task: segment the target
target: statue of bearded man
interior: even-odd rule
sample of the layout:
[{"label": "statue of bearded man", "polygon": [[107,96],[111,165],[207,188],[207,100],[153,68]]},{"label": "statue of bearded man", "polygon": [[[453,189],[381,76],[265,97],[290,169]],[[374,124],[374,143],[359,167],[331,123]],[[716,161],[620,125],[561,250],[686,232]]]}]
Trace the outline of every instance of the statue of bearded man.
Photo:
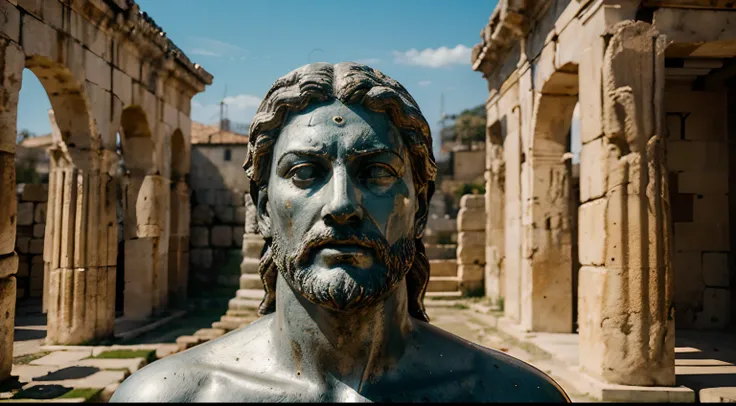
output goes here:
[{"label": "statue of bearded man", "polygon": [[436,168],[429,127],[414,99],[400,84],[368,66],[352,63],[314,63],[300,68],[277,80],[267,93],[250,127],[249,153],[244,166],[251,183],[251,193],[257,209],[258,227],[267,244],[259,269],[267,292],[258,312],[264,316],[248,326],[149,365],[127,379],[114,394],[112,401],[340,402],[347,401],[415,402],[570,401],[557,384],[542,372],[503,353],[476,345],[431,325],[422,302],[429,280],[429,263],[421,240],[433,191]]}]

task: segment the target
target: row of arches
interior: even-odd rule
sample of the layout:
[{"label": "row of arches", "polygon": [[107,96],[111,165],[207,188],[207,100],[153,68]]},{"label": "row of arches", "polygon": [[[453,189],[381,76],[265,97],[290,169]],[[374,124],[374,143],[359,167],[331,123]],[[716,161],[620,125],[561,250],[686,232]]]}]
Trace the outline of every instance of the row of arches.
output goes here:
[{"label": "row of arches", "polygon": [[[189,168],[190,145],[181,128],[170,129],[152,112],[139,105],[123,106],[118,117],[111,116],[106,124],[102,110],[115,111],[114,100],[95,100],[105,106],[94,106],[89,86],[81,86],[65,66],[37,56],[25,57],[26,76],[36,77],[50,103],[52,122],[52,145],[48,150],[50,165],[44,249],[43,296],[35,299],[39,311],[47,314],[47,343],[76,344],[113,335],[115,320],[144,320],[184,304],[187,286],[189,194],[187,179]],[[17,103],[3,113],[15,128]],[[23,80],[17,80],[17,85],[8,89],[17,102]],[[12,205],[10,196],[3,193],[1,205]],[[4,128],[3,139],[15,134]],[[17,300],[34,301],[32,297]],[[16,231],[3,228],[3,233]],[[0,54],[7,59],[7,51]]]}]

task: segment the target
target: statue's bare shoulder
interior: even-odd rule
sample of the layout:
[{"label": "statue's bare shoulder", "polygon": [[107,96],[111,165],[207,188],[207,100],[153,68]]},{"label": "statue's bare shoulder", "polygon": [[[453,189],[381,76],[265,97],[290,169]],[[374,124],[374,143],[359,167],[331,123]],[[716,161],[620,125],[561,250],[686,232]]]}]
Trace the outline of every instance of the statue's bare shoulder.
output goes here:
[{"label": "statue's bare shoulder", "polygon": [[[111,401],[136,402],[250,401],[319,400],[309,386],[288,376],[275,364],[275,355],[270,344],[270,324],[274,321],[272,316],[265,316],[249,326],[232,332],[222,337],[158,361],[144,368],[126,380],[116,392]],[[568,402],[568,398],[556,383],[539,370],[506,354],[474,344],[427,323],[414,322],[413,344],[404,354],[396,367],[389,371],[373,389],[361,395],[375,401],[395,401],[423,399],[430,402],[445,401],[478,401],[482,402],[523,401]],[[448,389],[462,387],[463,391]]]},{"label": "statue's bare shoulder", "polygon": [[[412,390],[425,392],[428,401],[512,402],[569,402],[569,399],[559,385],[541,371],[528,364],[502,352],[475,344],[430,324],[415,321],[415,345],[402,359],[408,364],[400,366],[399,371],[404,371],[404,382],[408,374],[422,374],[408,381],[422,382],[427,384],[419,384]],[[442,389],[446,386],[462,386],[468,397],[461,399],[443,399],[443,393],[458,393],[458,391],[446,391]],[[407,398],[417,398],[416,394],[407,393]],[[403,386],[408,389],[413,387],[405,382]]]},{"label": "statue's bare shoulder", "polygon": [[[143,368],[124,381],[112,397],[111,402],[174,402],[247,400],[248,386],[268,386],[269,366],[267,340],[263,337],[268,333],[268,326],[273,316],[266,316],[248,326],[231,332],[217,339],[199,345],[184,352],[178,353],[157,361]],[[214,389],[226,387],[233,390],[223,391]],[[222,399],[231,395],[234,399]]]}]

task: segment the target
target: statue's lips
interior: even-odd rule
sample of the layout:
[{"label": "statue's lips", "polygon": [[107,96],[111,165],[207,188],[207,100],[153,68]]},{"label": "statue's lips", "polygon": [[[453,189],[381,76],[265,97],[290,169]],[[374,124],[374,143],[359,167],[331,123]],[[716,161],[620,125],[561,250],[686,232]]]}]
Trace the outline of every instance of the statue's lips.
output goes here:
[{"label": "statue's lips", "polygon": [[372,252],[370,248],[362,245],[350,243],[351,244],[336,244],[325,244],[315,248],[314,253],[324,256],[331,256],[354,255],[368,255]]},{"label": "statue's lips", "polygon": [[313,259],[318,263],[330,266],[351,265],[361,267],[370,267],[374,262],[375,249],[370,244],[357,239],[352,239],[348,240],[339,240],[325,241],[311,248]]}]

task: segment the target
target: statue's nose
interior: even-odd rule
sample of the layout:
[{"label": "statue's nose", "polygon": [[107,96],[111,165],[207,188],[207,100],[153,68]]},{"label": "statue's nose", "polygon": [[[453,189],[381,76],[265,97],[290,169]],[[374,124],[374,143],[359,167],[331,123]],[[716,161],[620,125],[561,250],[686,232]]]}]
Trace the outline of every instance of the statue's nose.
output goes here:
[{"label": "statue's nose", "polygon": [[323,207],[322,212],[323,220],[327,223],[343,224],[358,223],[363,219],[363,210],[360,203],[360,194],[351,178],[346,172],[344,168],[337,167],[334,171],[333,175],[330,181],[332,194],[328,203]]}]

